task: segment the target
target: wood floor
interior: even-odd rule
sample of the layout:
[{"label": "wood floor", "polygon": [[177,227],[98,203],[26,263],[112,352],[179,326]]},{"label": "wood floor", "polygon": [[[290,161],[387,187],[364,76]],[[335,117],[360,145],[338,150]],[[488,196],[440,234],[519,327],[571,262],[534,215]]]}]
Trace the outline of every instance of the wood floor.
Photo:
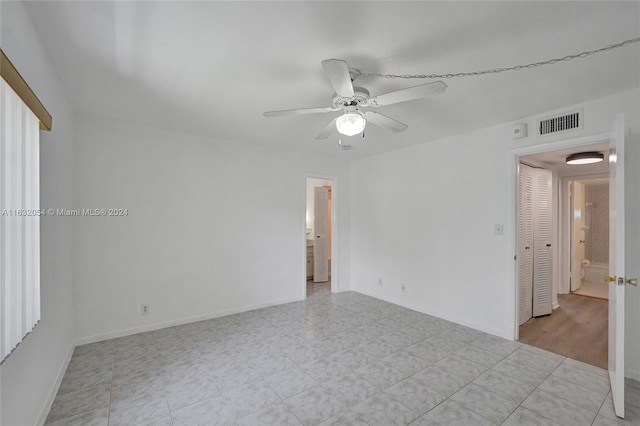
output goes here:
[{"label": "wood floor", "polygon": [[544,317],[533,318],[520,327],[520,341],[564,356],[606,369],[608,360],[608,301],[571,294],[565,295],[558,295],[559,308],[555,309],[552,314]]}]

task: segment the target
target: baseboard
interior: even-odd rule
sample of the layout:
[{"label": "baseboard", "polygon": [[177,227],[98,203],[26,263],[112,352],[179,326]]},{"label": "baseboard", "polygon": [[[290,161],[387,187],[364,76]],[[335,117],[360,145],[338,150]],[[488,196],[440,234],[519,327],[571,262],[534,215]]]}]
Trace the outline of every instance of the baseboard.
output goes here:
[{"label": "baseboard", "polygon": [[352,290],[380,300],[381,300],[401,306],[412,310],[442,319],[467,327],[493,335],[499,337],[509,340],[513,340],[513,336],[506,336],[503,331],[496,330],[486,326],[475,324],[443,312],[435,311],[428,311],[421,307],[417,306],[401,301],[383,297],[360,290]]},{"label": "baseboard", "polygon": [[66,357],[61,369],[59,370],[58,374],[45,403],[40,412],[36,425],[42,425],[44,424],[57,394],[59,388],[72,356],[75,346],[74,344],[71,344]]},{"label": "baseboard", "polygon": [[174,326],[182,325],[200,321],[212,319],[263,308],[289,303],[304,300],[303,298],[294,298],[290,299],[249,306],[201,315],[194,316],[156,323],[133,327],[125,329],[78,338],[74,341],[76,346],[127,336],[139,333],[157,330]]}]

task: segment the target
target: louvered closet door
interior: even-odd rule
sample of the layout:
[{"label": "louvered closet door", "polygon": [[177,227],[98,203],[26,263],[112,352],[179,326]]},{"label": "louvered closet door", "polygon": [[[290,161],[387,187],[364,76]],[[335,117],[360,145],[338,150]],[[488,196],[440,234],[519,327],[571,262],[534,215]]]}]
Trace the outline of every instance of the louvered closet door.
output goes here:
[{"label": "louvered closet door", "polygon": [[534,177],[532,168],[521,163],[519,177],[518,228],[518,274],[519,296],[519,325],[522,325],[532,317],[533,279],[533,242],[534,228],[533,207]]},{"label": "louvered closet door", "polygon": [[552,248],[551,244],[552,240],[552,174],[549,170],[541,169],[534,169],[534,251],[533,274],[533,317],[551,314],[552,310]]}]

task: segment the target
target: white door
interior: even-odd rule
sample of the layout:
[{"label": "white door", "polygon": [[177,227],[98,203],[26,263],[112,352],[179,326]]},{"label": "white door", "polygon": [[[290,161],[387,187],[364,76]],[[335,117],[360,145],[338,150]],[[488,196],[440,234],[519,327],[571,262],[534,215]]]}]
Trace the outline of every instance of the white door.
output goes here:
[{"label": "white door", "polygon": [[519,325],[523,324],[531,318],[551,314],[552,310],[552,190],[552,174],[549,170],[530,167],[520,163],[519,173],[518,220],[518,251]]},{"label": "white door", "polygon": [[533,201],[533,179],[532,168],[521,163],[519,167],[518,188],[518,285],[519,290],[518,299],[518,313],[519,325],[522,325],[532,317],[533,279],[533,250],[534,228]]},{"label": "white door", "polygon": [[328,207],[329,187],[314,187],[314,244],[313,248],[314,258],[313,282],[325,282],[329,280],[328,269],[328,222],[329,214]]},{"label": "white door", "polygon": [[624,355],[625,279],[625,212],[624,193],[625,189],[624,168],[625,138],[624,115],[619,114],[616,118],[609,149],[610,179],[610,225],[609,264],[609,294],[608,366],[615,412],[618,417],[624,418]]},{"label": "white door", "polygon": [[533,303],[532,311],[534,317],[552,314],[552,214],[552,171],[544,169],[534,169],[534,195],[534,240]]}]

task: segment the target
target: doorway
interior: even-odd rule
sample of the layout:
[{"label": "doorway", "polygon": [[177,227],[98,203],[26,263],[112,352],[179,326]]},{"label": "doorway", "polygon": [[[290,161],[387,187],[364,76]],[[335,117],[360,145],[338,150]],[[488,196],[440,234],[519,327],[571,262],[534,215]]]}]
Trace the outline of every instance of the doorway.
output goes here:
[{"label": "doorway", "polygon": [[[522,308],[518,307],[518,328],[516,337],[519,341],[606,369],[608,348],[608,300],[581,295],[590,285],[583,278],[589,270],[589,278],[594,277],[599,268],[585,268],[593,262],[588,258],[593,252],[593,244],[587,249],[586,240],[593,237],[589,231],[594,232],[594,220],[593,201],[587,199],[587,189],[590,197],[599,196],[603,189],[608,191],[608,164],[606,160],[595,165],[581,166],[566,165],[565,158],[572,153],[586,151],[608,152],[608,139],[597,142],[578,144],[565,148],[518,156],[518,160],[538,170],[547,170],[552,179],[550,202],[552,206],[551,230],[547,243],[552,249],[551,260],[544,274],[538,268],[537,275],[552,277],[547,298],[533,298],[533,307],[542,300],[550,302],[552,309],[539,311],[540,315],[529,315],[523,322]],[[531,297],[522,291],[518,282],[516,290],[520,306],[524,297]],[[518,232],[518,258],[521,255],[520,245],[532,247],[530,243],[521,244],[522,233]],[[519,258],[517,278],[530,272],[520,267]],[[608,213],[608,199],[599,199],[600,207],[605,207]],[[516,216],[516,229],[522,229],[519,212]],[[608,244],[596,249],[598,256],[603,249],[608,253]],[[548,200],[533,200],[532,203],[546,203]],[[607,223],[603,228],[608,229],[608,217],[604,218]],[[538,241],[534,238],[533,245]]]},{"label": "doorway", "polygon": [[608,300],[608,286],[604,280],[609,271],[609,181],[608,176],[599,178],[571,178],[567,180],[570,209],[569,213],[572,223],[570,230],[570,255],[571,261],[570,293],[599,299]]},{"label": "doorway", "polygon": [[335,240],[335,181],[329,178],[317,177],[306,177],[305,238],[305,285],[306,297],[316,294],[335,291],[333,283],[335,272],[334,252]]}]

